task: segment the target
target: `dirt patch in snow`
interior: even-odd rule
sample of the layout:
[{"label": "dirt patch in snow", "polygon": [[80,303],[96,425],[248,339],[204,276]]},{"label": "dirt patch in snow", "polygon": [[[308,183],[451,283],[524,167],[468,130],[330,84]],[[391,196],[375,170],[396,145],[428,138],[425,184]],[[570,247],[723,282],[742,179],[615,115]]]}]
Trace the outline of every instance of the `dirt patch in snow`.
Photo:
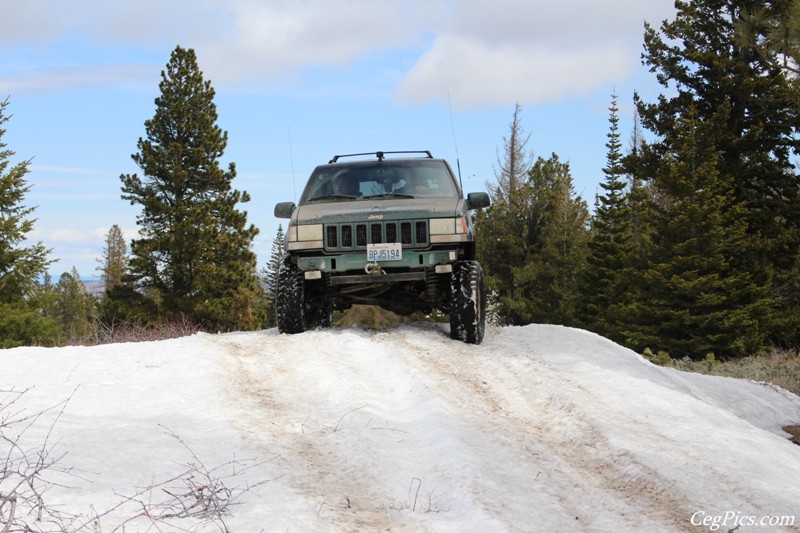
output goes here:
[{"label": "dirt patch in snow", "polygon": [[781,428],[792,436],[790,440],[795,444],[800,445],[800,425],[792,425]]}]

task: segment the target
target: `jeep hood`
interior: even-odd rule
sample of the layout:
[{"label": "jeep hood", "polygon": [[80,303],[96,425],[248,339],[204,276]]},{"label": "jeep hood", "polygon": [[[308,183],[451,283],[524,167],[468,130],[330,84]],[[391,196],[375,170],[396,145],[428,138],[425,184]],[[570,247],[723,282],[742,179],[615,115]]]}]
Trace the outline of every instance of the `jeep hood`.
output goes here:
[{"label": "jeep hood", "polygon": [[421,198],[407,199],[390,198],[386,199],[370,199],[347,201],[337,201],[307,204],[298,207],[292,217],[294,223],[303,224],[358,222],[373,220],[400,220],[462,216],[465,211],[465,200],[458,198]]}]

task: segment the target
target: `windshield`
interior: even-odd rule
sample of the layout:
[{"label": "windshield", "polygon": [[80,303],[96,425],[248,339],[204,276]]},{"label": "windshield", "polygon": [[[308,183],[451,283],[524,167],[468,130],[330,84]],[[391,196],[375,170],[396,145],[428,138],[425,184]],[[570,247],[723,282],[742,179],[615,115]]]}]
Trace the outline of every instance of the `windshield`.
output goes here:
[{"label": "windshield", "polygon": [[444,161],[421,160],[387,161],[352,164],[334,164],[317,167],[309,180],[301,199],[301,204],[330,201],[353,200],[372,198],[452,198],[457,196],[457,190],[450,172]]}]

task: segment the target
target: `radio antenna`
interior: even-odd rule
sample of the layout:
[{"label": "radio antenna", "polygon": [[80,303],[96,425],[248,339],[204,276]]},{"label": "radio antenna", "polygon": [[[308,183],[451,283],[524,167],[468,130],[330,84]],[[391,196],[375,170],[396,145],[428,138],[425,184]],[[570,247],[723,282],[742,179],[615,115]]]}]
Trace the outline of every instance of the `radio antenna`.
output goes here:
[{"label": "radio antenna", "polygon": [[456,155],[457,168],[459,180],[459,185],[461,188],[463,194],[463,186],[461,172],[459,152],[457,144],[452,111],[450,98],[450,94],[448,91],[447,95],[449,115],[450,115],[451,128]]},{"label": "radio antenna", "polygon": [[293,161],[293,153],[292,146],[291,131],[289,126],[287,126],[288,140],[289,141],[290,159],[292,177],[293,193],[293,199],[296,203],[297,200],[295,181],[295,173]]}]

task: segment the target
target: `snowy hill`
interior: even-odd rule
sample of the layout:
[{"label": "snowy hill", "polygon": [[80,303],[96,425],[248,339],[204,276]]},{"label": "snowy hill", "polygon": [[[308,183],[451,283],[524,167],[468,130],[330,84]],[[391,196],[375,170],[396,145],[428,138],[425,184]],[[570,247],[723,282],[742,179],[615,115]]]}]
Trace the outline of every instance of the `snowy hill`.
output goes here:
[{"label": "snowy hill", "polygon": [[[188,462],[209,469],[222,465],[228,490],[265,482],[242,494],[223,520],[233,532],[282,531],[731,531],[800,531],[800,447],[789,442],[780,427],[800,421],[800,398],[782,390],[745,381],[683,373],[653,365],[633,353],[589,332],[554,326],[490,329],[482,346],[473,346],[449,340],[445,326],[425,324],[384,331],[354,329],[310,332],[289,337],[274,331],[196,336],[161,342],[52,349],[26,348],[0,351],[0,391],[29,389],[14,406],[33,414],[70,397],[48,440],[63,466],[81,470],[45,494],[49,505],[84,517],[120,506],[100,518],[101,531],[109,531],[177,489],[141,490],[179,474]],[[41,445],[58,411],[49,411],[21,436],[23,448]],[[184,518],[161,530],[220,531]],[[142,516],[126,523],[126,531],[158,531]]]}]

